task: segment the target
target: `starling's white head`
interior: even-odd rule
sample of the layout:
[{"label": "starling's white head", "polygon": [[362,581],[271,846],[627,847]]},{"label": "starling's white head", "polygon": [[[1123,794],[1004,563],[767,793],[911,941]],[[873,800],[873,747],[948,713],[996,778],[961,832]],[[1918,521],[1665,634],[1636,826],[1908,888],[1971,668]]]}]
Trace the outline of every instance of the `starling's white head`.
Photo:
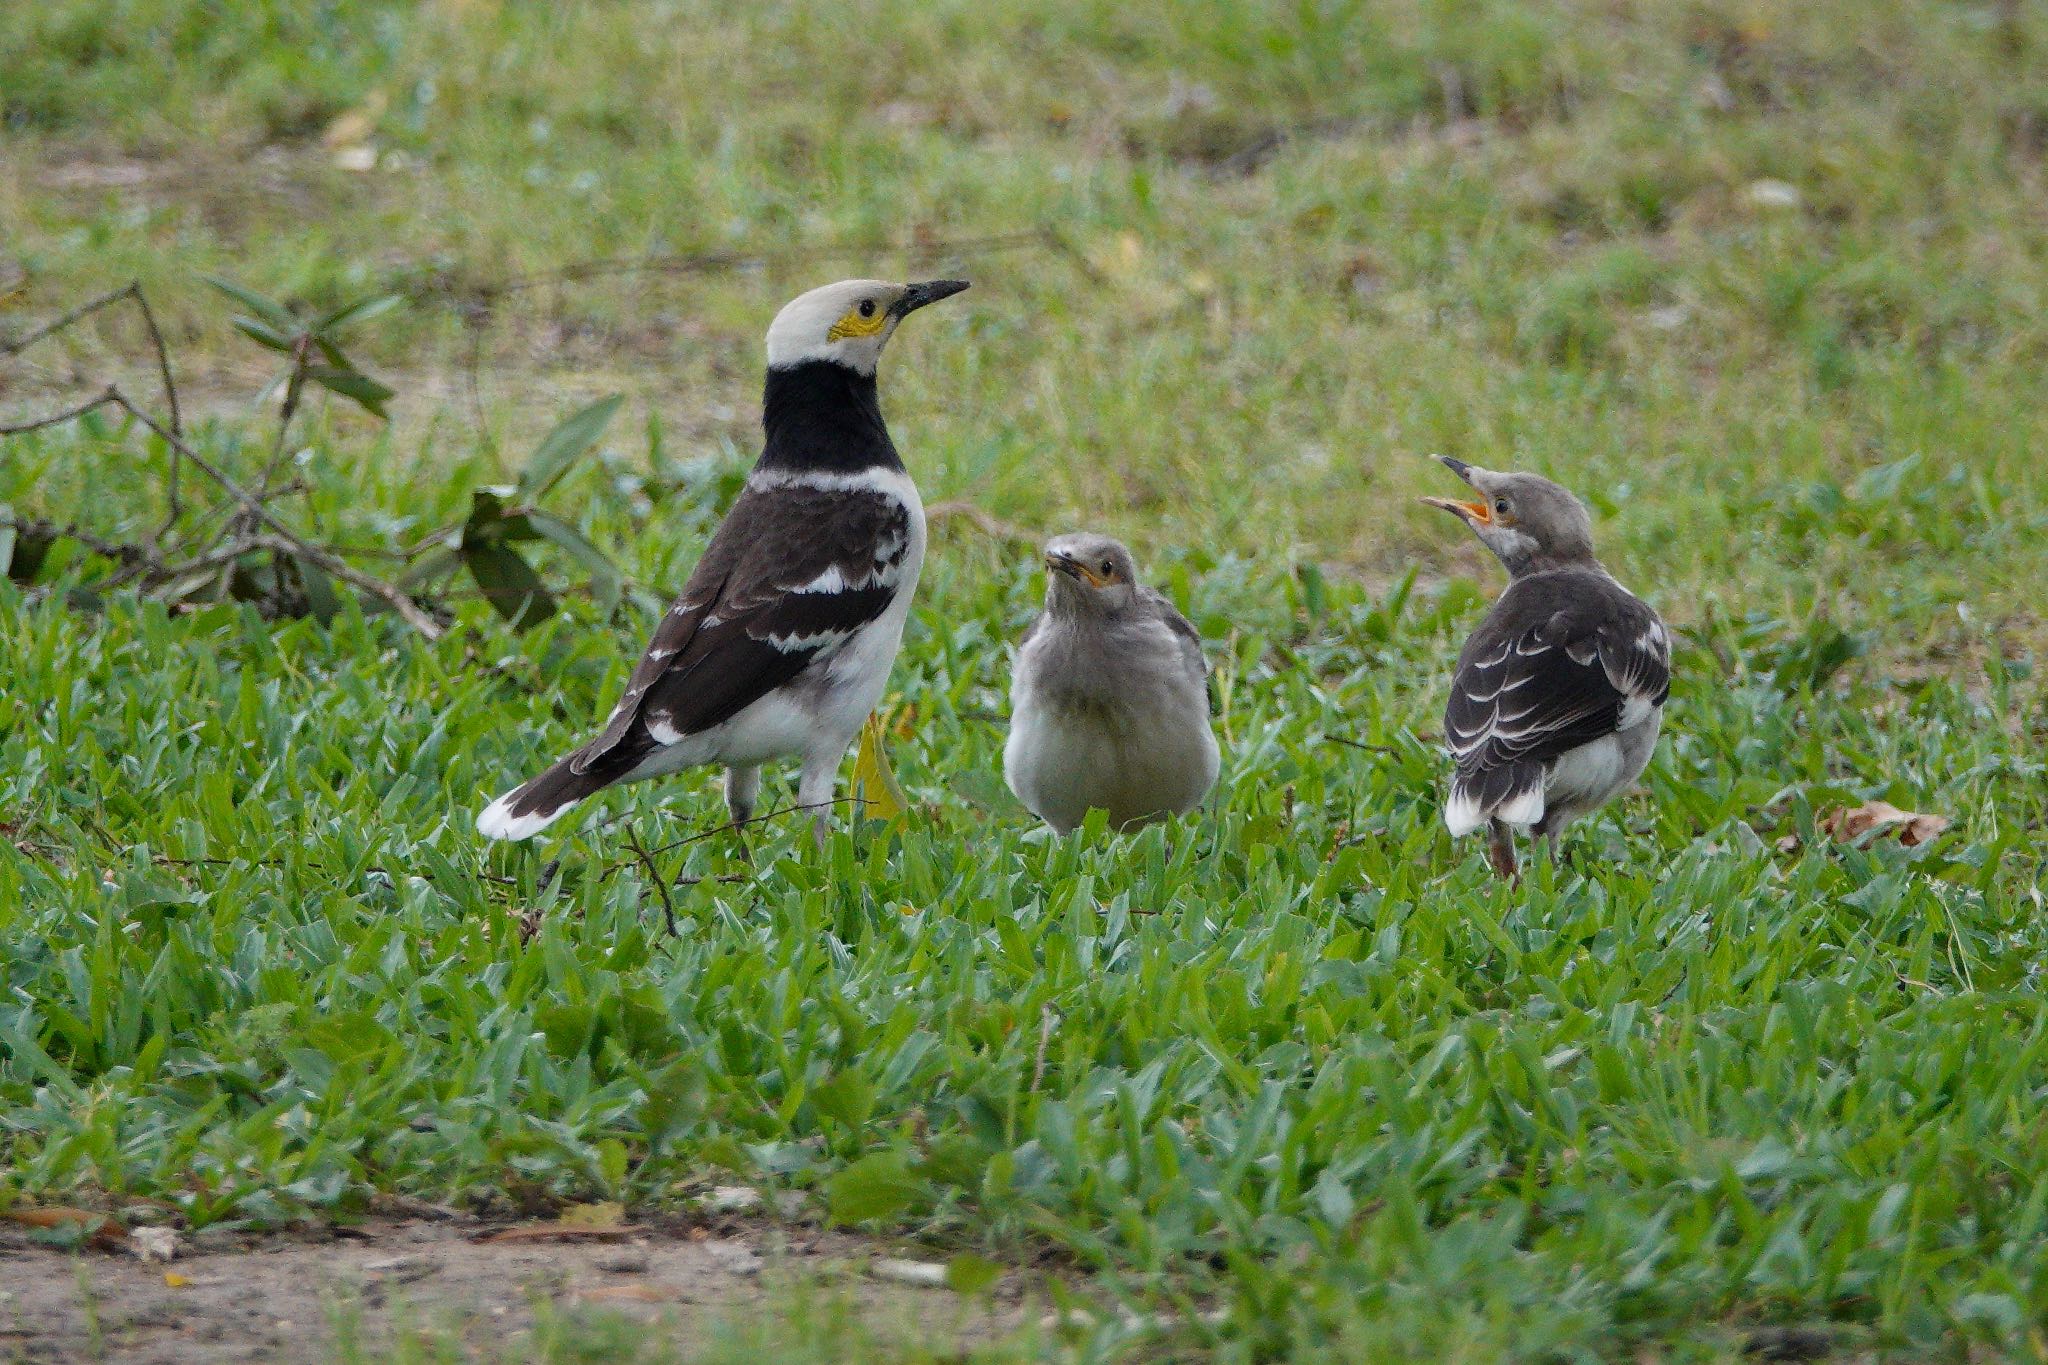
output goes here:
[{"label": "starling's white head", "polygon": [[1438,497],[1423,497],[1422,502],[1458,514],[1513,575],[1594,563],[1591,518],[1578,498],[1561,486],[1536,474],[1493,472],[1440,454],[1436,458],[1482,496],[1465,503]]},{"label": "starling's white head", "polygon": [[1137,596],[1137,577],[1134,560],[1126,547],[1110,537],[1091,533],[1071,533],[1054,538],[1044,547],[1044,561],[1048,571],[1047,609],[1056,613],[1078,615],[1114,615],[1130,608]]},{"label": "starling's white head", "polygon": [[881,351],[901,319],[914,310],[968,288],[967,281],[943,280],[906,284],[874,280],[847,280],[810,290],[785,305],[773,320],[767,335],[767,357],[770,368],[788,367],[810,360],[832,361],[863,375],[874,375]]}]

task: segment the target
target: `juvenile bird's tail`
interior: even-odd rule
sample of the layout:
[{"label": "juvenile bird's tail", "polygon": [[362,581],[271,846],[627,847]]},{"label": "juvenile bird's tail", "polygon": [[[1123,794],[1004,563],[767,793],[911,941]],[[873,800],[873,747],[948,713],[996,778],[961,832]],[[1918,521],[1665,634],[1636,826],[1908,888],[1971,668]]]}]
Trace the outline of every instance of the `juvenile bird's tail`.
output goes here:
[{"label": "juvenile bird's tail", "polygon": [[1542,820],[1547,805],[1542,765],[1524,762],[1475,773],[1459,772],[1454,776],[1443,816],[1451,835],[1459,838],[1495,818],[1515,826],[1531,827]]}]

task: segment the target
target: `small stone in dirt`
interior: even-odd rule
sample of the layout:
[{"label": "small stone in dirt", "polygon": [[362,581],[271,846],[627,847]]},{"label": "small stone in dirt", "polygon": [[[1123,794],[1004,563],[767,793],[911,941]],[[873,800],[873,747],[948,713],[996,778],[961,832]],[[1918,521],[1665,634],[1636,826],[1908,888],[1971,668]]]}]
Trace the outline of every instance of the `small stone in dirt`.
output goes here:
[{"label": "small stone in dirt", "polygon": [[880,1257],[869,1265],[870,1273],[877,1278],[924,1287],[943,1287],[946,1282],[946,1267],[942,1264]]},{"label": "small stone in dirt", "polygon": [[162,1227],[136,1227],[129,1232],[129,1247],[144,1263],[167,1262],[175,1258],[179,1249],[178,1237],[173,1229]]},{"label": "small stone in dirt", "polygon": [[442,1267],[430,1257],[399,1255],[364,1262],[361,1268],[365,1273],[401,1283],[411,1282],[436,1272]]},{"label": "small stone in dirt", "polygon": [[633,1274],[645,1272],[649,1265],[649,1257],[645,1251],[637,1248],[623,1248],[598,1256],[593,1263],[598,1270],[614,1274]]},{"label": "small stone in dirt", "polygon": [[751,1187],[715,1187],[702,1200],[699,1205],[705,1212],[715,1214],[756,1212],[764,1203],[759,1192]]},{"label": "small stone in dirt", "polygon": [[721,1268],[732,1274],[746,1276],[758,1274],[761,1268],[761,1258],[750,1248],[738,1243],[706,1243],[705,1248],[719,1264]]}]

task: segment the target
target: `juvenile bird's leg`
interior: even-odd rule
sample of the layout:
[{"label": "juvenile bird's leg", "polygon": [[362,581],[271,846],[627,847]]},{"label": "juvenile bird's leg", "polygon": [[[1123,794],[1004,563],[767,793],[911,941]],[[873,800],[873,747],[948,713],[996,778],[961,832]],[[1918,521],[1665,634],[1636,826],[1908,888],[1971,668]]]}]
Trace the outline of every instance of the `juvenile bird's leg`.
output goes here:
[{"label": "juvenile bird's leg", "polygon": [[830,826],[830,805],[842,751],[826,754],[812,754],[805,757],[800,774],[797,794],[799,807],[812,811],[814,843],[822,852]]},{"label": "juvenile bird's leg", "polygon": [[1489,824],[1488,852],[1491,865],[1497,876],[1507,880],[1518,882],[1519,878],[1512,828],[1503,821],[1494,818]]},{"label": "juvenile bird's leg", "polygon": [[761,777],[759,765],[743,766],[727,766],[725,773],[725,793],[731,819],[731,823],[742,861],[751,866],[753,861],[744,828],[755,812]]}]

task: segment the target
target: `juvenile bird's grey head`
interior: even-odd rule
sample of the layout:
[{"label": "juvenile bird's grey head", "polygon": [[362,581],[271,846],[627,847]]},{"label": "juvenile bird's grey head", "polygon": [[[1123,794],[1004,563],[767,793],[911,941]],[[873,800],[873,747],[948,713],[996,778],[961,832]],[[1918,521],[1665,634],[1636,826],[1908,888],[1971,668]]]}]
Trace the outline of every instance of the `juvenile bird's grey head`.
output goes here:
[{"label": "juvenile bird's grey head", "polygon": [[1044,561],[1048,571],[1047,611],[1058,618],[1087,619],[1113,617],[1131,610],[1137,599],[1137,576],[1134,562],[1128,549],[1113,538],[1091,533],[1073,533],[1054,538],[1044,547]]},{"label": "juvenile bird's grey head", "polygon": [[847,280],[810,290],[784,305],[772,322],[767,335],[767,357],[770,368],[789,367],[811,359],[833,361],[863,375],[874,375],[881,351],[902,318],[917,309],[969,288],[965,280],[942,280],[905,284],[874,280]]},{"label": "juvenile bird's grey head", "polygon": [[1569,566],[1594,564],[1591,520],[1584,506],[1572,493],[1552,481],[1533,474],[1489,471],[1443,455],[1435,457],[1482,496],[1468,503],[1439,497],[1423,497],[1423,503],[1458,514],[1514,577]]}]

